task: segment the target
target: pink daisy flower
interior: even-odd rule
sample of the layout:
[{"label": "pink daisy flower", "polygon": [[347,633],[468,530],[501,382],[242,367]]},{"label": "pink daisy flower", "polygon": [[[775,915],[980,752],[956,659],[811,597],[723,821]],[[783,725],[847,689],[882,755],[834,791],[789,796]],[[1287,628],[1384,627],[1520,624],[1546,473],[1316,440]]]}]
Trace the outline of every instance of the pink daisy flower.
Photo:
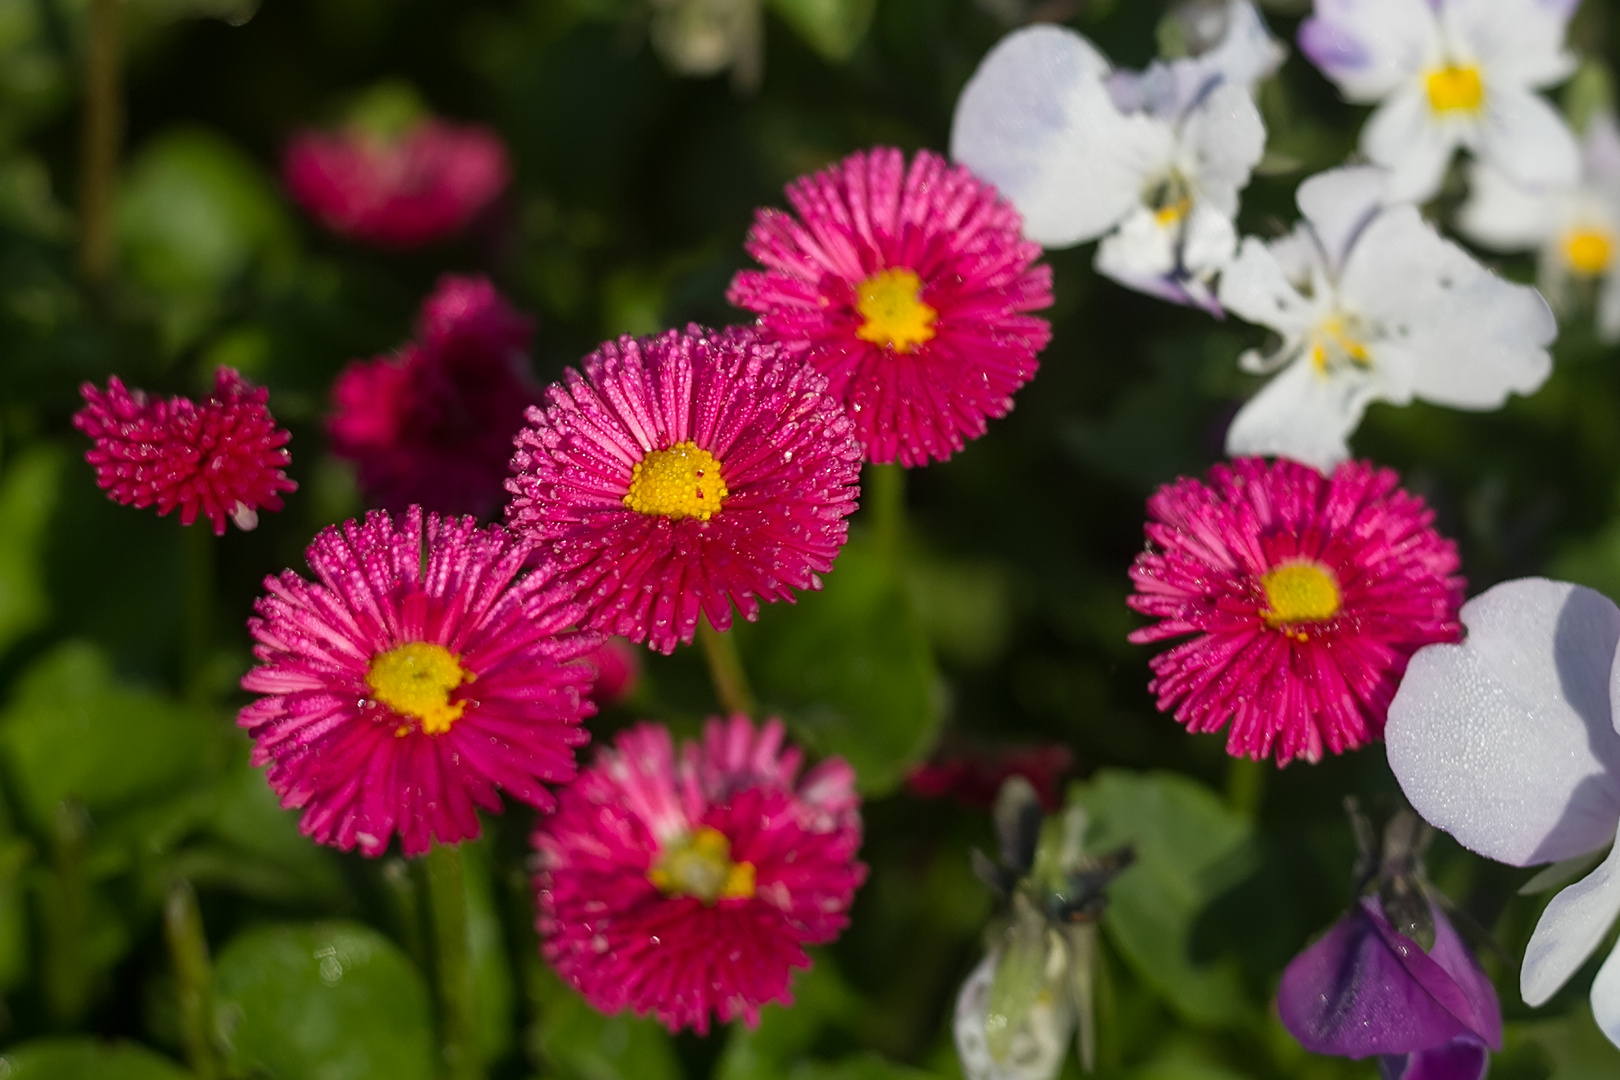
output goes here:
[{"label": "pink daisy flower", "polygon": [[353,362],[339,375],[332,392],[334,411],[327,423],[334,453],[357,463],[360,486],[370,501],[397,513],[414,503],[444,513],[492,514],[503,500],[514,435],[523,425],[525,409],[541,397],[528,374],[527,351],[534,332],[534,321],[514,311],[486,279],[446,275],[424,304],[415,340],[393,356]]},{"label": "pink daisy flower", "polygon": [[908,167],[898,149],[860,151],[820,173],[789,184],[786,194],[798,217],[773,209],[758,210],[745,247],[766,269],[739,271],[728,292],[730,303],[758,313],[761,335],[783,343],[829,377],[831,392],[852,412],[868,460],[912,466],[947,458],[1013,407],[1012,394],[1032,378],[1051,333],[1047,321],[1024,313],[1052,305],[1050,267],[1033,265],[1042,249],[1022,239],[1020,214],[989,185],[927,150],[919,152]]},{"label": "pink daisy flower", "polygon": [[647,723],[619,735],[560,797],[559,810],[536,826],[538,925],[544,956],[594,1007],[609,1014],[627,1008],[655,1017],[673,1031],[689,1026],[706,1034],[712,1012],[724,1023],[740,1016],[752,1026],[766,1002],[789,1003],[792,970],[810,966],[804,946],[829,942],[839,935],[866,868],[855,859],[862,837],[853,770],[840,759],[825,760],[800,779],[801,751],[782,747],[783,725],[773,718],[757,730],[745,716],[709,720],[701,744],[686,743],[677,756],[667,729]]},{"label": "pink daisy flower", "polygon": [[1432,529],[1433,514],[1422,500],[1399,489],[1395,472],[1355,461],[1340,465],[1330,478],[1293,461],[1246,458],[1212,468],[1208,484],[1185,477],[1160,489],[1148,502],[1147,548],[1129,572],[1137,592],[1127,600],[1132,609],[1160,620],[1129,635],[1136,644],[1197,635],[1152,659],[1157,705],[1195,732],[1217,731],[1230,720],[1227,751],[1237,757],[1320,760],[1325,748],[1337,754],[1382,737],[1388,707],[1411,655],[1424,644],[1458,641],[1464,584],[1455,545]]},{"label": "pink daisy flower", "polygon": [[218,368],[212,394],[200,403],[181,397],[155,401],[139,390],[129,391],[115,375],[104,392],[88,382],[80,387],[86,405],[72,418],[75,427],[95,442],[85,458],[96,470],[97,483],[117,503],[143,508],[155,504],[161,517],[179,507],[181,524],[190,526],[201,514],[208,518],[216,535],[224,535],[227,519],[245,531],[257,527],[259,508],[279,511],[284,505],[280,495],[298,488],[282,471],[291,461],[286,448],[291,434],[277,426],[267,407],[268,391],[248,384],[233,368]]},{"label": "pink daisy flower", "polygon": [[816,589],[847,537],[846,517],[855,507],[861,455],[850,421],[826,390],[826,379],[779,348],[745,331],[710,332],[694,326],[655,337],[607,342],[547,393],[544,406],[529,409],[529,425],[518,437],[507,520],[559,565],[562,577],[586,605],[588,625],[669,654],[678,642],[692,642],[700,613],[719,631],[730,627],[732,602],[748,621],[756,618],[762,601],[793,600],[793,589]]},{"label": "pink daisy flower", "polygon": [[330,230],[343,237],[381,247],[398,249],[424,245],[461,231],[498,196],[510,181],[511,168],[505,147],[495,131],[480,125],[459,125],[431,118],[418,124],[397,139],[390,140],[356,130],[300,133],[290,140],[283,155],[283,179],[294,200]]},{"label": "pink daisy flower", "polygon": [[319,843],[379,856],[397,830],[406,856],[423,854],[434,841],[452,843],[479,835],[478,808],[499,812],[498,789],[541,810],[556,804],[544,783],[565,783],[575,775],[574,748],[588,741],[580,721],[595,711],[585,698],[594,673],[584,658],[600,641],[598,634],[566,632],[580,611],[544,566],[520,577],[530,549],[500,526],[479,527],[473,519],[426,515],[413,506],[400,524],[381,511],[321,532],[306,551],[316,582],[289,571],[270,578],[248,624],[259,664],[242,679],[244,689],[264,696],[241,710],[238,721],[254,740],[253,764],[268,765],[267,779],[286,808],[303,808],[301,831]]}]

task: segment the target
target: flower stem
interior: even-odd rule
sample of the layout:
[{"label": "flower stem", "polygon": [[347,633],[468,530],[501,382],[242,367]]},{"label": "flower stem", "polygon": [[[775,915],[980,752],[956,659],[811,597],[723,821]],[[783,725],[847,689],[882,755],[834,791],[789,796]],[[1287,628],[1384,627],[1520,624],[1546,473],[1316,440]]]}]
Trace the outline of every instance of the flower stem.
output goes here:
[{"label": "flower stem", "polygon": [[213,653],[214,639],[212,626],[215,577],[215,538],[205,518],[182,529],[184,546],[185,599],[181,669],[181,681],[185,698],[195,703],[205,703],[209,696],[210,663]]},{"label": "flower stem", "polygon": [[898,464],[867,465],[863,487],[874,545],[880,555],[894,565],[898,565],[901,555],[906,531],[906,470]]},{"label": "flower stem", "polygon": [[44,974],[46,1005],[54,1021],[66,1027],[80,1022],[90,1003],[91,973],[84,945],[87,935],[87,884],[85,866],[89,817],[80,803],[68,798],[58,805],[51,824],[52,872],[41,885],[45,956]]},{"label": "flower stem", "polygon": [[91,0],[88,21],[84,76],[84,105],[81,150],[81,201],[80,268],[87,282],[95,287],[104,283],[111,272],[114,256],[112,213],[118,159],[123,130],[121,0]]},{"label": "flower stem", "polygon": [[1232,810],[1251,818],[1257,814],[1263,801],[1269,762],[1241,757],[1233,757],[1230,762],[1226,782],[1227,801]]},{"label": "flower stem", "polygon": [[716,694],[723,709],[729,714],[753,715],[757,708],[735,641],[730,634],[715,630],[704,616],[698,623],[698,638],[705,654]]},{"label": "flower stem", "polygon": [[176,980],[181,1034],[187,1063],[199,1080],[215,1080],[219,1071],[212,1035],[213,987],[209,951],[195,893],[189,882],[181,878],[170,887],[164,910],[164,931]]},{"label": "flower stem", "polygon": [[470,952],[468,912],[462,850],[459,846],[435,843],[425,860],[434,941],[441,1020],[441,1050],[446,1080],[481,1080],[484,1075],[477,1042],[477,1017]]}]

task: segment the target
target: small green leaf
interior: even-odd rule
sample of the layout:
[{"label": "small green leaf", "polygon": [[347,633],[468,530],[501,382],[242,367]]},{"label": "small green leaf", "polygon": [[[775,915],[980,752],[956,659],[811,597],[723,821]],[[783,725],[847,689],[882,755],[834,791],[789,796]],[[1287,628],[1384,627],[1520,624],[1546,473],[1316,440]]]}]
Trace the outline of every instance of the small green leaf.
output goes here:
[{"label": "small green leaf", "polygon": [[871,22],[876,0],[769,0],[770,5],[782,19],[792,27],[807,44],[829,61],[843,61],[851,55],[864,37]]},{"label": "small green leaf", "polygon": [[568,1080],[680,1080],[683,1074],[668,1033],[659,1024],[624,1013],[608,1017],[591,1008],[578,994],[561,983],[548,967],[535,976],[533,988],[539,1016],[531,1035],[533,1050],[547,1067],[546,1075]]},{"label": "small green leaf", "polygon": [[55,1038],[32,1041],[10,1048],[0,1057],[0,1076],[7,1080],[192,1080],[192,1074],[168,1059],[137,1044],[124,1042],[110,1043],[88,1038]]},{"label": "small green leaf", "polygon": [[42,546],[48,520],[56,505],[58,486],[66,456],[55,447],[36,449],[9,462],[0,481],[0,552],[0,653],[43,621],[49,610],[49,600],[43,583]]},{"label": "small green leaf", "polygon": [[430,1080],[437,1074],[432,1015],[425,981],[398,947],[375,931],[361,925],[333,922],[263,927],[237,936],[221,951],[215,971],[217,1023],[235,1070],[280,1080],[375,1080]]}]

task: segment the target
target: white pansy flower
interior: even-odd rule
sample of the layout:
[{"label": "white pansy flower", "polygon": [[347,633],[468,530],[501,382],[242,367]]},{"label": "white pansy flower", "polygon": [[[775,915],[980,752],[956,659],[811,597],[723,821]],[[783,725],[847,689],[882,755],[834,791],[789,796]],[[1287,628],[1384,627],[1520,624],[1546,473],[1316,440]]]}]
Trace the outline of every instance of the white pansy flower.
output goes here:
[{"label": "white pansy flower", "polygon": [[[1498,585],[1465,605],[1460,614],[1468,635],[1462,644],[1428,646],[1415,654],[1391,707],[1385,734],[1390,765],[1411,804],[1425,819],[1480,855],[1516,866],[1581,859],[1589,874],[1565,888],[1548,904],[1528,944],[1519,982],[1524,1001],[1533,1007],[1545,1003],[1596,950],[1620,912],[1620,845],[1612,846],[1620,819],[1620,733],[1616,732],[1617,648],[1620,644],[1620,607],[1588,588],[1542,579],[1523,579]],[[1620,954],[1618,949],[1602,965],[1590,993],[1596,1020],[1610,1041],[1620,1046]]]},{"label": "white pansy flower", "polygon": [[1565,29],[1576,0],[1315,0],[1313,16],[1300,27],[1300,49],[1355,103],[1380,103],[1361,133],[1361,148],[1371,160],[1394,171],[1393,195],[1421,201],[1436,193],[1455,150],[1465,148],[1522,184],[1534,187],[1572,183],[1578,166],[1575,140],[1560,115],[1534,91],[1564,80],[1575,65],[1563,46]]},{"label": "white pansy flower", "polygon": [[1220,280],[1220,302],[1233,313],[1278,332],[1282,344],[1269,354],[1247,353],[1239,360],[1246,371],[1278,373],[1236,415],[1227,435],[1227,452],[1232,456],[1281,455],[1326,471],[1350,455],[1346,441],[1373,400],[1407,404],[1415,398],[1459,409],[1497,409],[1511,392],[1530,393],[1551,373],[1547,347],[1556,336],[1557,322],[1537,290],[1498,278],[1455,244],[1443,239],[1412,205],[1387,203],[1388,172],[1372,165],[1334,170],[1309,178],[1296,196],[1304,219],[1290,235],[1268,243],[1248,237]]},{"label": "white pansy flower", "polygon": [[1250,3],[1228,3],[1224,36],[1203,54],[1153,66],[1141,74],[1117,73],[1089,40],[1068,28],[1038,24],[1007,35],[984,59],[958,100],[952,130],[952,156],[999,189],[1025,217],[1025,235],[1043,246],[1061,248],[1102,237],[1096,260],[1097,270],[1127,286],[1177,302],[1198,304],[1217,311],[1210,283],[1235,250],[1238,196],[1264,151],[1265,129],[1250,93],[1250,83],[1273,70],[1280,56]]},{"label": "white pansy flower", "polygon": [[1612,342],[1620,339],[1620,130],[1611,112],[1594,115],[1581,141],[1581,173],[1577,183],[1569,187],[1532,190],[1517,184],[1499,170],[1478,162],[1472,171],[1471,194],[1458,215],[1458,228],[1481,245],[1503,251],[1538,249],[1541,287],[1556,308],[1570,310],[1575,292],[1595,285],[1597,326],[1603,339]]}]

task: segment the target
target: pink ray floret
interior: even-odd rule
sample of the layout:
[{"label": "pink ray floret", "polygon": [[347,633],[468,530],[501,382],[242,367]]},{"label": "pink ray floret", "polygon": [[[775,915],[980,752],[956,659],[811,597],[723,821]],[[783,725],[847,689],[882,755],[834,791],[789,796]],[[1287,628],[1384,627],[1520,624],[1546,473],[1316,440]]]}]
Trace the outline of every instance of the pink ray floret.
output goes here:
[{"label": "pink ray floret", "polygon": [[245,531],[257,527],[259,509],[279,511],[284,505],[280,495],[298,488],[282,471],[291,461],[286,447],[291,435],[277,426],[267,407],[268,391],[252,386],[231,368],[218,368],[212,394],[198,403],[183,397],[152,399],[140,390],[128,390],[116,375],[104,391],[87,382],[80,387],[86,405],[72,418],[75,427],[95,442],[85,458],[94,467],[98,484],[118,503],[142,508],[155,505],[161,517],[178,508],[182,525],[191,525],[201,515],[209,519],[216,535],[223,535],[228,519]]},{"label": "pink ray floret", "polygon": [[[852,769],[840,759],[827,759],[800,778],[801,751],[782,745],[783,725],[773,718],[758,728],[740,715],[707,722],[702,743],[684,743],[678,755],[666,728],[645,723],[623,733],[561,794],[559,810],[536,827],[538,923],[544,957],[598,1010],[653,1015],[673,1032],[689,1026],[706,1034],[712,1014],[724,1023],[740,1017],[753,1026],[765,1002],[791,1003],[792,970],[811,966],[804,946],[831,942],[846,926],[848,907],[867,870],[856,859],[862,829]],[[704,877],[668,876],[672,855],[694,850],[694,837],[706,857],[729,874],[724,891],[682,890],[680,882]]]},{"label": "pink ray floret", "polygon": [[1185,477],[1160,489],[1148,502],[1147,549],[1129,572],[1137,590],[1127,603],[1159,621],[1129,635],[1136,644],[1195,635],[1152,660],[1157,705],[1195,732],[1216,731],[1229,723],[1227,753],[1259,759],[1274,753],[1279,766],[1297,757],[1317,762],[1325,749],[1338,754],[1382,737],[1388,707],[1412,654],[1425,644],[1459,641],[1463,587],[1455,545],[1432,529],[1433,513],[1421,499],[1400,489],[1395,472],[1357,461],[1340,465],[1329,478],[1301,463],[1246,458],[1213,467],[1207,483]]},{"label": "pink ray floret", "polygon": [[[1021,237],[1022,217],[994,188],[933,153],[921,150],[908,166],[898,149],[880,148],[854,154],[820,173],[794,181],[786,192],[795,213],[759,209],[745,247],[765,269],[738,272],[727,295],[733,304],[757,313],[761,335],[781,342],[829,377],[831,390],[852,413],[868,460],[910,466],[948,458],[1013,408],[1012,395],[1037,373],[1037,355],[1050,340],[1049,323],[1028,313],[1052,305],[1050,267],[1034,264],[1042,249]],[[919,286],[914,295],[896,289],[896,273]],[[871,313],[876,301],[893,322]]]},{"label": "pink ray floret", "polygon": [[[587,606],[587,625],[667,653],[693,638],[701,614],[719,631],[731,626],[731,604],[752,621],[764,602],[793,599],[794,590],[817,589],[847,537],[846,517],[855,507],[861,455],[850,421],[826,389],[826,379],[776,345],[761,341],[748,330],[708,331],[695,326],[654,337],[607,342],[547,391],[544,405],[529,410],[529,425],[518,436],[507,521],[559,566],[561,576]],[[652,469],[681,452],[700,454],[708,474],[690,482],[677,502],[631,505],[637,467]]]},{"label": "pink ray floret", "polygon": [[479,527],[474,519],[425,515],[414,506],[399,523],[381,511],[321,532],[307,550],[314,582],[289,571],[268,579],[248,625],[258,663],[241,684],[261,698],[242,709],[238,721],[254,740],[253,763],[268,766],[267,779],[286,808],[302,808],[301,830],[315,841],[373,856],[382,854],[397,831],[405,855],[423,854],[434,841],[452,843],[479,835],[478,807],[496,813],[503,807],[497,791],[544,810],[556,803],[546,784],[567,783],[576,773],[574,750],[589,739],[580,722],[595,710],[585,698],[594,673],[586,657],[601,641],[597,634],[569,632],[581,612],[544,566],[524,574],[529,548],[500,526]]},{"label": "pink ray floret", "polygon": [[516,312],[485,278],[445,275],[422,307],[416,338],[393,355],[349,364],[334,383],[328,430],[334,452],[356,463],[360,486],[371,502],[398,513],[413,503],[443,513],[493,514],[503,502],[513,437],[523,425],[525,409],[540,400],[539,388],[529,376],[527,352],[535,330],[533,320]]}]

